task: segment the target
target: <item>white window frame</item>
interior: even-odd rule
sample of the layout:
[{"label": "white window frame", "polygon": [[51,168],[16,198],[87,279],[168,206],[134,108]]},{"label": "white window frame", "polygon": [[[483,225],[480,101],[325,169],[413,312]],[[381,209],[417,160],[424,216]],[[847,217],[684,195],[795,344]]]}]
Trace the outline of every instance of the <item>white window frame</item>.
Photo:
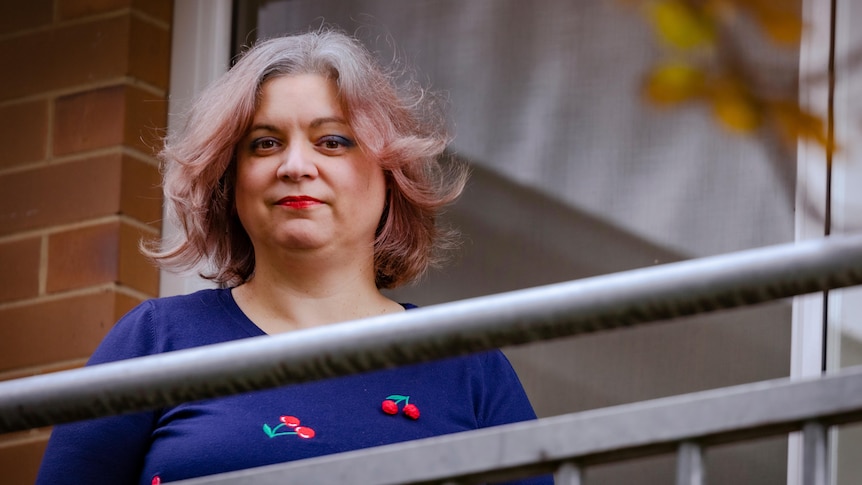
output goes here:
[{"label": "white window frame", "polygon": [[[183,123],[183,116],[193,98],[208,84],[227,71],[230,60],[232,24],[232,0],[174,0],[174,11],[168,126],[168,134],[173,133]],[[190,293],[198,289],[212,287],[212,283],[195,275],[182,275],[162,270],[160,276],[160,296],[166,296]],[[163,218],[162,237],[168,239],[179,230],[165,213]]]},{"label": "white window frame", "polygon": [[[830,165],[824,149],[812,143],[800,142],[798,149],[797,182],[796,240],[824,237],[827,232],[831,234],[859,231],[862,227],[862,148],[860,141],[862,114],[859,103],[855,107],[853,93],[859,93],[862,85],[858,69],[844,62],[862,47],[862,36],[851,29],[851,19],[862,14],[862,5],[851,0],[803,0],[803,17],[806,27],[800,50],[800,103],[827,120],[831,101],[833,109],[831,120],[835,137],[840,149],[834,153]],[[846,327],[852,322],[860,321],[862,310],[859,300],[862,296],[857,288],[799,297],[794,299],[791,368],[791,378],[804,378],[841,368],[841,340],[850,332],[860,335],[859,329]],[[788,485],[801,484],[801,437],[796,434],[790,438],[788,469]],[[830,84],[823,75],[829,72],[830,55],[834,56],[834,88],[830,96]],[[830,483],[836,483],[837,452],[833,448]],[[838,445],[834,430],[829,445]],[[831,215],[827,222],[826,211],[827,205]],[[833,7],[835,11],[835,26],[832,18]],[[824,336],[824,324],[828,328]]]}]

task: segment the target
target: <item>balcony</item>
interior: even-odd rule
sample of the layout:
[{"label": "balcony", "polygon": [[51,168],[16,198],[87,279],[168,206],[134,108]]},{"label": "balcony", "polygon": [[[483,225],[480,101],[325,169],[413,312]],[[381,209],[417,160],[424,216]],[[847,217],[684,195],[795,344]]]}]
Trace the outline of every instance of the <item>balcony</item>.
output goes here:
[{"label": "balcony", "polygon": [[[410,312],[258,339],[228,343],[0,383],[0,433],[325,378],[490,349],[655,322],[670,318],[755,304],[794,296],[862,284],[862,236],[835,236],[803,243],[768,247],[433,306]],[[803,484],[827,484],[830,467],[829,427],[862,420],[862,369],[853,368],[805,380],[774,380],[671,397],[434,438],[185,481],[189,484],[217,483],[282,484],[285,476],[297,473],[314,477],[315,483],[474,483],[553,471],[560,484],[587,484],[589,469],[602,464],[671,452],[677,454],[677,484],[704,484],[708,449],[725,444],[802,431],[802,453],[790,463],[798,465]]]}]

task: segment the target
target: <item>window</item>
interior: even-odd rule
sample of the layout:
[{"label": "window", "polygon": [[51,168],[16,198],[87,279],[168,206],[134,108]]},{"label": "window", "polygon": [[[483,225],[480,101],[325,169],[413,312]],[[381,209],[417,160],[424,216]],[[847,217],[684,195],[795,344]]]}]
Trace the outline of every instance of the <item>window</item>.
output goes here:
[{"label": "window", "polygon": [[[258,38],[316,28],[325,22],[355,33],[384,59],[402,58],[436,89],[448,94],[457,135],[451,152],[473,165],[471,186],[447,217],[465,233],[465,245],[456,265],[434,274],[420,285],[395,292],[397,299],[423,305],[790,241],[862,228],[862,169],[858,160],[860,119],[858,69],[862,35],[850,31],[850,20],[862,14],[858,5],[846,0],[788,2],[788,8],[801,8],[811,29],[799,48],[771,49],[751,24],[736,25],[731,33],[774,90],[803,96],[809,106],[828,117],[831,99],[836,138],[841,146],[828,172],[823,151],[810,144],[784,150],[774,139],[741,138],[721,130],[703,104],[662,111],[646,104],[640,95],[645,73],[661,55],[640,12],[605,0],[519,2],[514,0],[433,0],[406,2],[399,0],[237,0],[233,7],[234,50]],[[783,376],[819,373],[822,360],[823,297],[818,295],[787,302],[507,350],[540,414],[550,415]],[[710,457],[710,480],[733,483],[781,483],[798,479],[787,465],[787,440],[722,449]],[[851,324],[862,311],[859,290],[831,291],[826,304],[829,369],[862,362],[861,329]],[[673,461],[657,459],[601,471],[603,483],[625,483],[637,475],[639,483],[666,483],[673,472]],[[835,483],[851,483],[855,452],[862,446],[862,430],[848,429],[836,433]],[[223,26],[216,38],[226,39],[223,20],[229,1],[204,8],[198,0],[184,0],[201,14],[220,11],[210,20]],[[822,73],[829,67],[829,32],[835,32],[835,88],[831,97]],[[834,3],[837,10],[835,26],[829,14]]]}]

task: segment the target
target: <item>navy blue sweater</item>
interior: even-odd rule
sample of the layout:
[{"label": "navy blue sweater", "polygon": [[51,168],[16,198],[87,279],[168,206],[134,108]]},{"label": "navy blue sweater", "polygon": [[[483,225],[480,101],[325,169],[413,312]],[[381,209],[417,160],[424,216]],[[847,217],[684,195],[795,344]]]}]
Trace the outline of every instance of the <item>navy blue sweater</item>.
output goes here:
[{"label": "navy blue sweater", "polygon": [[[188,403],[155,411],[105,418],[57,426],[52,433],[36,484],[49,485],[91,483],[148,485],[201,476],[532,419],[536,417],[516,375],[502,352],[496,351],[469,356],[272,389],[235,396]],[[103,340],[88,365],[265,335],[237,306],[228,288],[146,301],[121,319]],[[520,483],[550,483],[549,477]]]}]

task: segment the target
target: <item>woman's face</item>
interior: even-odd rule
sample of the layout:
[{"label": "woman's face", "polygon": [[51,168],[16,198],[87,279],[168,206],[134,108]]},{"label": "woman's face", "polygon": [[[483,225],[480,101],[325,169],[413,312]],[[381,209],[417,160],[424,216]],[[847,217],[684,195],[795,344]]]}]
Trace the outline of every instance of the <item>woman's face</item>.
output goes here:
[{"label": "woman's face", "polygon": [[254,117],[251,129],[237,148],[237,178],[235,198],[238,215],[254,246],[257,259],[267,252],[287,250],[306,251],[316,250],[349,251],[353,254],[373,256],[373,240],[385,205],[386,184],[383,171],[377,162],[364,156],[357,143],[336,96],[336,87],[332,81],[313,73],[272,78],[264,83],[259,106]]}]

